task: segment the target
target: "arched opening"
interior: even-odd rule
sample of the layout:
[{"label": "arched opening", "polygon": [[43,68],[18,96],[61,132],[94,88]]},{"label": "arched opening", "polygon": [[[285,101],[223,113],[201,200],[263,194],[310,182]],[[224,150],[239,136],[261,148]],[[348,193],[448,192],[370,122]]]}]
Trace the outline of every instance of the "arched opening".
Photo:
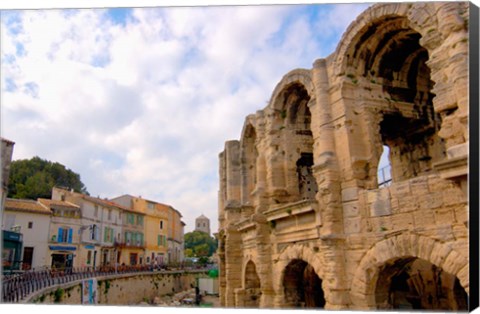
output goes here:
[{"label": "arched opening", "polygon": [[322,287],[322,281],[315,272],[312,266],[300,259],[294,259],[286,266],[284,273],[283,283],[286,307],[305,308],[323,308],[325,305],[324,293]]},{"label": "arched opening", "polygon": [[281,139],[281,146],[276,148],[279,152],[277,160],[282,160],[275,172],[282,175],[286,193],[277,199],[277,203],[294,202],[308,199],[313,200],[317,189],[315,180],[312,174],[311,168],[314,164],[313,157],[313,138],[311,128],[311,113],[308,105],[311,98],[305,86],[298,82],[294,82],[284,88],[278,95],[275,103],[276,119],[272,126],[273,130],[278,133]]},{"label": "arched opening", "polygon": [[431,310],[466,311],[468,308],[468,295],[460,284],[458,278],[425,260],[412,257],[398,259],[388,262],[380,269],[375,291],[375,301],[378,309]]},{"label": "arched opening", "polygon": [[260,303],[261,289],[260,280],[257,274],[255,264],[251,261],[249,261],[246,266],[245,273],[245,307],[250,308],[258,308]]},{"label": "arched opening", "polygon": [[[346,75],[370,92],[364,94],[367,99],[375,103],[375,113],[380,133],[374,140],[376,148],[386,146],[390,147],[391,177],[393,182],[406,180],[431,171],[434,163],[442,160],[445,156],[445,147],[444,142],[438,135],[441,125],[441,118],[434,110],[432,89],[434,84],[430,77],[430,70],[428,66],[429,54],[427,50],[420,45],[421,34],[411,28],[408,18],[401,16],[387,15],[369,24],[358,32],[347,53],[347,71]],[[381,152],[376,153],[378,159]]]}]

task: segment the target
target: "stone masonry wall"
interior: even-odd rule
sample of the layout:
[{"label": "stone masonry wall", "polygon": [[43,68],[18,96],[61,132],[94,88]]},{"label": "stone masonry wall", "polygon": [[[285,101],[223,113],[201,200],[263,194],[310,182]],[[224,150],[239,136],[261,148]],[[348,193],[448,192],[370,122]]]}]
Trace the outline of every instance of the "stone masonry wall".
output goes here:
[{"label": "stone masonry wall", "polygon": [[[220,295],[222,307],[307,307],[313,304],[330,309],[363,309],[414,308],[452,310],[465,309],[469,291],[467,163],[468,157],[468,2],[419,3],[374,4],[351,23],[332,56],[314,61],[311,69],[295,69],[286,74],[277,85],[267,106],[246,118],[240,140],[228,141],[220,157],[219,225]],[[388,146],[391,181],[379,182],[380,156]],[[314,290],[317,296],[308,295]]]},{"label": "stone masonry wall", "polygon": [[[145,300],[153,300],[154,297],[164,295],[173,294],[193,288],[196,284],[196,278],[201,274],[191,273],[174,273],[168,274],[157,273],[153,274],[143,274],[121,275],[115,277],[103,278],[98,276],[97,281],[98,305],[135,305]],[[49,304],[61,304],[78,305],[82,304],[81,293],[82,295],[82,280],[73,283],[48,288],[33,295],[28,299],[24,303]],[[60,298],[56,297],[56,291],[61,289]]]}]

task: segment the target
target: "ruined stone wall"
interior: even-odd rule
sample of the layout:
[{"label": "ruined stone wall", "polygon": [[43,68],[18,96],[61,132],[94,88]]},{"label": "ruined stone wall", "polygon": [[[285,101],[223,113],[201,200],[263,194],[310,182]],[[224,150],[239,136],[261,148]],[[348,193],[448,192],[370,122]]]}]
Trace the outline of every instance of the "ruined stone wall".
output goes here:
[{"label": "ruined stone wall", "polygon": [[[467,200],[468,118],[468,3],[393,3],[372,5],[349,26],[332,56],[314,61],[312,69],[296,69],[287,73],[277,85],[267,107],[246,118],[240,141],[228,141],[220,157],[219,226],[220,289],[221,305],[229,307],[324,307],[329,309],[420,308],[459,310],[464,308],[469,290],[468,267],[468,204]],[[390,182],[379,182],[380,156],[389,148]]]}]

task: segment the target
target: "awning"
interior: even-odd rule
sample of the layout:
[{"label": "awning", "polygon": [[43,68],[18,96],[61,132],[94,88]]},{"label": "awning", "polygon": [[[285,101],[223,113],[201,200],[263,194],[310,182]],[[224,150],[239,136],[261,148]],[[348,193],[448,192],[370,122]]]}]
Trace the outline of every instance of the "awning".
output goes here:
[{"label": "awning", "polygon": [[49,246],[50,251],[51,250],[60,251],[75,251],[76,249],[76,247],[74,246]]}]

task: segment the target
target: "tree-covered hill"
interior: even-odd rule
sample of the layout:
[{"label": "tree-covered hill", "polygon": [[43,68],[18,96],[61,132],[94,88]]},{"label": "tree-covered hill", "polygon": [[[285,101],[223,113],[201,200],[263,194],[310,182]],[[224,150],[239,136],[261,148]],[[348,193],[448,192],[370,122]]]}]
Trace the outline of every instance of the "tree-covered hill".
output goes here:
[{"label": "tree-covered hill", "polygon": [[57,162],[53,162],[41,159],[40,157],[34,157],[30,159],[16,160],[11,162],[10,174],[8,188],[8,197],[13,198],[31,199],[44,198],[51,198],[52,187],[57,186],[65,187],[81,193],[88,194],[87,189],[80,179],[80,175],[67,168],[63,165]]}]

